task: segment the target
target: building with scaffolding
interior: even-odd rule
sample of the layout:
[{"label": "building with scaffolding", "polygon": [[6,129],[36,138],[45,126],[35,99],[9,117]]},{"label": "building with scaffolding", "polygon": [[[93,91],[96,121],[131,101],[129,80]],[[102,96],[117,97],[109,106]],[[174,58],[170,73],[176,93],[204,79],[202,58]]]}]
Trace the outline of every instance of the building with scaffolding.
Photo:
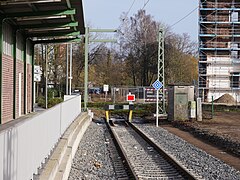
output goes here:
[{"label": "building with scaffolding", "polygon": [[216,99],[220,97],[225,94],[230,94],[235,98],[237,102],[240,102],[240,55],[240,19],[239,15],[240,11],[240,0],[199,0],[199,87],[199,96],[205,101],[209,102],[213,99]]}]

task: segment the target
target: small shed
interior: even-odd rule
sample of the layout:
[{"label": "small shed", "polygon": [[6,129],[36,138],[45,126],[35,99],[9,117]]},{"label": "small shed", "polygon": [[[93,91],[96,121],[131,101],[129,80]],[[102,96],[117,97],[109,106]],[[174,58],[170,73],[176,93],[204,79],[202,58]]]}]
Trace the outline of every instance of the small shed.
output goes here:
[{"label": "small shed", "polygon": [[168,85],[168,120],[173,121],[182,121],[189,120],[189,102],[195,101],[194,100],[194,86],[188,85]]}]

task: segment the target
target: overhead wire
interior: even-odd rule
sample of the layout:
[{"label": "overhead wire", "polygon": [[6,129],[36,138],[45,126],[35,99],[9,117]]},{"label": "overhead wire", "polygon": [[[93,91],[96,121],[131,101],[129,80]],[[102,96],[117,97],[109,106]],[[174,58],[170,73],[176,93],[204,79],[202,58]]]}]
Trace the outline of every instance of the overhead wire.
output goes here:
[{"label": "overhead wire", "polygon": [[123,19],[123,22],[127,17],[128,15],[136,1],[137,0],[133,0],[133,2],[130,7],[125,16]]},{"label": "overhead wire", "polygon": [[147,0],[147,3],[146,1],[141,9],[142,11],[144,9],[149,2],[151,0]]},{"label": "overhead wire", "polygon": [[176,25],[185,19],[198,9],[198,7],[195,8],[182,18],[170,26],[170,28]]},{"label": "overhead wire", "polygon": [[[189,16],[199,8],[199,6],[198,6],[195,8],[186,15],[170,26],[170,28],[176,25],[185,19]],[[205,2],[201,2],[204,3],[208,0],[203,1]]]}]

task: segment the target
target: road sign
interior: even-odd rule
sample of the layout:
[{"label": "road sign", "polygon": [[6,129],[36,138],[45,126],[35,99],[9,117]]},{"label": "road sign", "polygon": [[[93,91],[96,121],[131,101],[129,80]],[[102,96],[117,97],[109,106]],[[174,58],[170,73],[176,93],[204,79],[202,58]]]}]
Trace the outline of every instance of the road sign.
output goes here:
[{"label": "road sign", "polygon": [[158,80],[157,80],[151,85],[157,90],[158,90],[162,88],[163,86],[163,84]]},{"label": "road sign", "polygon": [[36,65],[34,65],[34,73],[37,74],[42,74],[42,71],[40,66]]},{"label": "road sign", "polygon": [[104,92],[108,92],[109,90],[109,85],[104,84],[103,86],[103,90]]},{"label": "road sign", "polygon": [[34,82],[40,82],[41,80],[41,74],[34,74]]},{"label": "road sign", "polygon": [[128,94],[127,97],[127,101],[132,102],[130,101],[135,101],[135,94]]}]

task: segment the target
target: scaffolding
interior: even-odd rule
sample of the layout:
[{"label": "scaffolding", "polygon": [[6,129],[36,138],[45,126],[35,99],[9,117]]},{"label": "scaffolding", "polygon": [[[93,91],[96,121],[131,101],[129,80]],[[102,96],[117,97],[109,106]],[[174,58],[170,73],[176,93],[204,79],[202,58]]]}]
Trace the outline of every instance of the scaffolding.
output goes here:
[{"label": "scaffolding", "polygon": [[205,101],[210,102],[212,98],[216,99],[223,95],[227,93],[231,95],[235,98],[237,102],[240,102],[240,32],[240,0],[199,0],[199,79],[198,83],[199,91],[199,96]]}]

